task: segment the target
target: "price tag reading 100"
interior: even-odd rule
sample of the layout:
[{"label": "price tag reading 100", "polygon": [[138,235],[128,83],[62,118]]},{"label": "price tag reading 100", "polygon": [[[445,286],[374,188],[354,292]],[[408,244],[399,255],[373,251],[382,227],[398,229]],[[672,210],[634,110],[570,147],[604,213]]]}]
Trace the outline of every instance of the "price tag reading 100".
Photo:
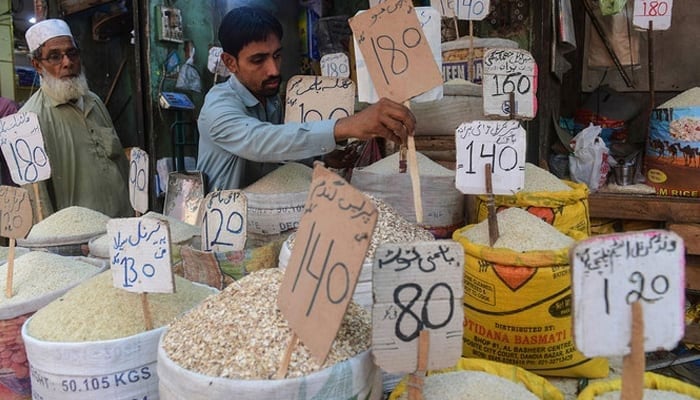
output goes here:
[{"label": "price tag reading 100", "polygon": [[13,181],[19,185],[30,184],[48,179],[51,174],[50,164],[46,153],[37,115],[31,112],[20,112],[0,119],[0,145]]},{"label": "price tag reading 100", "polygon": [[623,234],[602,235],[577,243],[570,252],[573,276],[574,336],[577,348],[588,357],[621,355],[628,354],[631,335],[631,303],[641,302],[645,324],[644,333],[644,351],[655,351],[660,348],[669,350],[675,347],[684,334],[684,245],[681,237],[672,232],[661,230],[649,230]]},{"label": "price tag reading 100", "polygon": [[430,332],[430,341],[428,369],[446,368],[455,365],[461,353],[463,326],[463,270],[464,250],[458,243],[447,241],[436,241],[398,244],[382,244],[375,253],[372,278],[374,303],[372,308],[373,328],[373,352],[376,363],[388,372],[415,372],[417,365],[419,331],[426,330]]},{"label": "price tag reading 100", "polygon": [[286,99],[285,122],[305,122],[344,118],[354,113],[355,99],[355,85],[351,79],[320,76],[296,76],[292,77],[288,82]]},{"label": "price tag reading 100", "polygon": [[511,195],[521,189],[524,184],[526,133],[518,121],[513,120],[507,121],[474,121],[461,124],[456,131],[457,164],[456,169],[456,188],[466,194],[486,194],[485,167],[487,163],[492,165],[492,177],[493,193]]}]

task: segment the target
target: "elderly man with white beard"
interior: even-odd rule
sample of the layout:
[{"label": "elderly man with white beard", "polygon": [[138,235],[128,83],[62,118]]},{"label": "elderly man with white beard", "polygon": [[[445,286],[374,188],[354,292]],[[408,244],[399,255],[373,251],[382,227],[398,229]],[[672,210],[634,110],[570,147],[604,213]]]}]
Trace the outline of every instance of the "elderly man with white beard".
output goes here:
[{"label": "elderly man with white beard", "polygon": [[19,112],[33,112],[37,114],[52,172],[51,179],[40,183],[41,203],[44,217],[56,211],[71,206],[79,206],[102,212],[111,217],[134,216],[128,197],[128,161],[105,105],[96,94],[90,91],[81,64],[80,51],[65,20],[49,19],[40,22],[29,28],[25,35],[30,52],[31,63],[41,77],[40,89],[29,98]]}]

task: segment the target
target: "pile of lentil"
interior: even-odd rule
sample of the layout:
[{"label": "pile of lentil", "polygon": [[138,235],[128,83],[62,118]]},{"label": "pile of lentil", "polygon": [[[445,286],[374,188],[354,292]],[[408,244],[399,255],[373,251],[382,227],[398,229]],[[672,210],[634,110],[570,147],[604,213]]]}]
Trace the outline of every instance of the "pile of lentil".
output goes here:
[{"label": "pile of lentil", "polygon": [[57,238],[74,237],[94,237],[106,232],[106,225],[110,218],[106,215],[96,211],[87,208],[76,206],[72,206],[60,210],[52,214],[32,227],[25,241],[28,242],[43,242]]},{"label": "pile of lentil", "polygon": [[[163,338],[163,348],[170,359],[185,369],[209,376],[244,380],[273,379],[290,339],[292,332],[276,305],[276,300],[283,276],[283,271],[276,269],[267,269],[254,272],[230,285],[219,294],[211,297],[172,323]],[[307,347],[300,342],[292,353],[287,378],[305,376],[355,356],[370,347],[371,333],[371,315],[359,306],[351,302],[344,317],[339,331],[324,364],[320,365],[311,355]]]},{"label": "pile of lentil", "polygon": [[[643,400],[692,400],[695,398],[683,394],[674,392],[651,389],[643,389]],[[596,396],[594,400],[619,400],[621,395],[621,391],[614,391],[601,394]]]},{"label": "pile of lentil", "polygon": [[[557,250],[568,247],[574,243],[574,239],[560,232],[555,228],[528,212],[516,207],[511,207],[497,213],[499,236],[493,247],[498,248],[504,248],[520,252],[543,250]],[[474,244],[489,246],[488,218],[461,234]]]},{"label": "pile of lentil", "polygon": [[303,164],[291,162],[285,164],[264,176],[257,181],[243,189],[245,193],[266,194],[291,193],[308,191],[312,180],[313,169]]},{"label": "pile of lentil", "polygon": [[[497,399],[520,400],[537,400],[538,398],[523,385],[488,373],[477,371],[457,371],[431,375],[425,378],[423,393],[423,400],[490,400]],[[408,399],[407,391],[400,396],[398,400],[404,400]]]},{"label": "pile of lentil", "polygon": [[[24,302],[77,284],[98,273],[99,268],[89,263],[51,253],[39,251],[33,251],[25,254],[15,259],[13,269],[13,296],[9,299],[4,296],[0,296],[0,307]],[[6,263],[0,266],[0,287],[5,288],[8,264]]]},{"label": "pile of lentil", "polygon": [[[40,340],[58,342],[78,342],[107,340],[128,337],[145,331],[140,294],[114,287],[112,272],[108,270],[78,285],[34,314],[27,327],[29,335]],[[148,298],[154,329],[166,325],[179,315],[195,306],[208,296],[217,291],[204,285],[196,285],[180,276],[175,276],[176,293],[149,293]]]}]

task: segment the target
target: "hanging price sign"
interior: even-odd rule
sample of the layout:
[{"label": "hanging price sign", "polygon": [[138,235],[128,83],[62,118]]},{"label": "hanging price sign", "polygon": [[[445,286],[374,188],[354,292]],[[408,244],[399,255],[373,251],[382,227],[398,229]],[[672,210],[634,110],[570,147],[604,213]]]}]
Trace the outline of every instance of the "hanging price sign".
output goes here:
[{"label": "hanging price sign", "polygon": [[167,293],[173,293],[175,289],[174,279],[172,269],[169,228],[167,222],[154,218],[143,217],[139,218],[123,218],[111,219],[107,224],[107,234],[111,238],[110,255],[110,262],[114,286],[131,292],[144,293],[148,292]]},{"label": "hanging price sign", "polygon": [[652,22],[653,30],[667,30],[671,25],[673,0],[657,0],[653,1],[641,0],[635,0],[634,4],[633,25],[638,28],[645,30],[649,29],[649,22]]},{"label": "hanging price sign", "polygon": [[130,156],[129,187],[130,201],[133,209],[141,213],[146,213],[148,210],[148,168],[149,158],[147,153],[141,149],[136,147],[131,149]]},{"label": "hanging price sign", "polygon": [[631,334],[631,304],[638,301],[642,304],[644,322],[649,320],[644,329],[644,351],[655,351],[661,348],[669,350],[673,349],[684,334],[684,244],[682,238],[673,232],[661,230],[649,230],[630,233],[597,236],[578,243],[571,249],[570,254],[573,277],[574,335],[576,347],[588,357],[622,355],[629,353]]},{"label": "hanging price sign", "polygon": [[223,252],[243,250],[245,246],[247,219],[247,200],[243,192],[239,190],[212,191],[205,198],[203,204],[202,233],[202,250],[207,251]]},{"label": "hanging price sign", "polygon": [[286,99],[285,122],[307,122],[343,118],[353,114],[355,105],[355,85],[351,79],[320,76],[301,76],[297,75],[290,79],[287,86]]},{"label": "hanging price sign", "polygon": [[461,124],[456,131],[456,188],[466,194],[486,194],[486,164],[491,164],[493,193],[498,194],[511,195],[519,191],[524,185],[525,158],[526,144],[526,133],[518,121],[514,120],[506,121],[474,121]]},{"label": "hanging price sign", "polygon": [[323,363],[335,338],[354,291],[379,213],[372,201],[337,175],[320,166],[315,166],[312,182],[293,248],[278,295],[277,304],[292,329],[319,362]]},{"label": "hanging price sign", "polygon": [[435,241],[398,244],[382,244],[375,252],[372,279],[374,304],[372,308],[373,328],[372,348],[376,364],[388,372],[397,373],[401,372],[410,373],[417,370],[418,340],[421,330],[430,332],[430,341],[428,369],[432,370],[451,367],[456,364],[461,354],[463,326],[463,290],[464,250],[460,244],[449,241]]},{"label": "hanging price sign", "polygon": [[490,0],[454,0],[454,9],[458,19],[467,20],[484,20],[490,11]]},{"label": "hanging price sign", "polygon": [[[483,96],[484,112],[485,116],[510,117],[525,119],[531,119],[535,117],[537,110],[537,101],[536,97],[538,69],[534,59],[527,51],[520,49],[488,49],[483,55]],[[513,92],[514,104],[509,101]]]},{"label": "hanging price sign", "polygon": [[32,211],[30,199],[27,191],[22,188],[4,185],[0,185],[0,236],[10,238],[25,238],[31,229],[32,225]]},{"label": "hanging price sign", "polygon": [[409,1],[395,0],[385,2],[357,15],[349,20],[353,34],[369,74],[379,96],[388,98],[397,102],[402,102],[443,84],[440,70],[434,59],[431,49],[413,5]]},{"label": "hanging price sign", "polygon": [[48,179],[51,175],[51,170],[49,162],[44,146],[43,138],[36,113],[30,112],[20,112],[0,119],[0,147],[5,158],[13,181],[18,185],[30,184]]},{"label": "hanging price sign", "polygon": [[327,54],[321,57],[320,63],[321,67],[321,75],[336,78],[349,78],[350,74],[350,65],[348,56],[344,53],[333,53],[331,54]]}]

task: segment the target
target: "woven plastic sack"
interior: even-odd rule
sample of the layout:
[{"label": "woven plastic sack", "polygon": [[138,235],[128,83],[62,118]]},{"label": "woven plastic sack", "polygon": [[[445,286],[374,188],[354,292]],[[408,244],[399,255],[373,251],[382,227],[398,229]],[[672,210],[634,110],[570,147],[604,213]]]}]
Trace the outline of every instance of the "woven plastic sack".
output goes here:
[{"label": "woven plastic sack", "polygon": [[[477,371],[489,373],[514,382],[523,384],[529,391],[542,400],[564,400],[564,395],[553,385],[543,378],[526,370],[516,366],[481,359],[467,358],[461,358],[455,367],[436,371],[428,371],[427,375],[437,374],[454,371]],[[407,390],[407,378],[404,378],[390,395],[389,400],[398,400],[401,395]]]},{"label": "woven plastic sack", "polygon": [[[672,392],[685,395],[695,399],[700,399],[700,388],[673,378],[668,377],[650,372],[644,372],[644,388]],[[606,393],[621,390],[621,378],[611,380],[597,381],[588,385],[578,396],[577,400],[594,400],[596,396]]]},{"label": "woven plastic sack", "polygon": [[[452,238],[463,246],[465,253],[464,298],[465,315],[462,356],[481,358],[518,366],[540,375],[574,377],[602,378],[608,375],[608,361],[604,358],[587,358],[576,349],[572,336],[571,293],[571,274],[568,256],[568,247],[557,250],[521,252],[475,244],[468,240],[462,233],[472,228],[471,224],[455,232]],[[573,232],[568,235],[577,240],[584,238],[582,233]]]}]

